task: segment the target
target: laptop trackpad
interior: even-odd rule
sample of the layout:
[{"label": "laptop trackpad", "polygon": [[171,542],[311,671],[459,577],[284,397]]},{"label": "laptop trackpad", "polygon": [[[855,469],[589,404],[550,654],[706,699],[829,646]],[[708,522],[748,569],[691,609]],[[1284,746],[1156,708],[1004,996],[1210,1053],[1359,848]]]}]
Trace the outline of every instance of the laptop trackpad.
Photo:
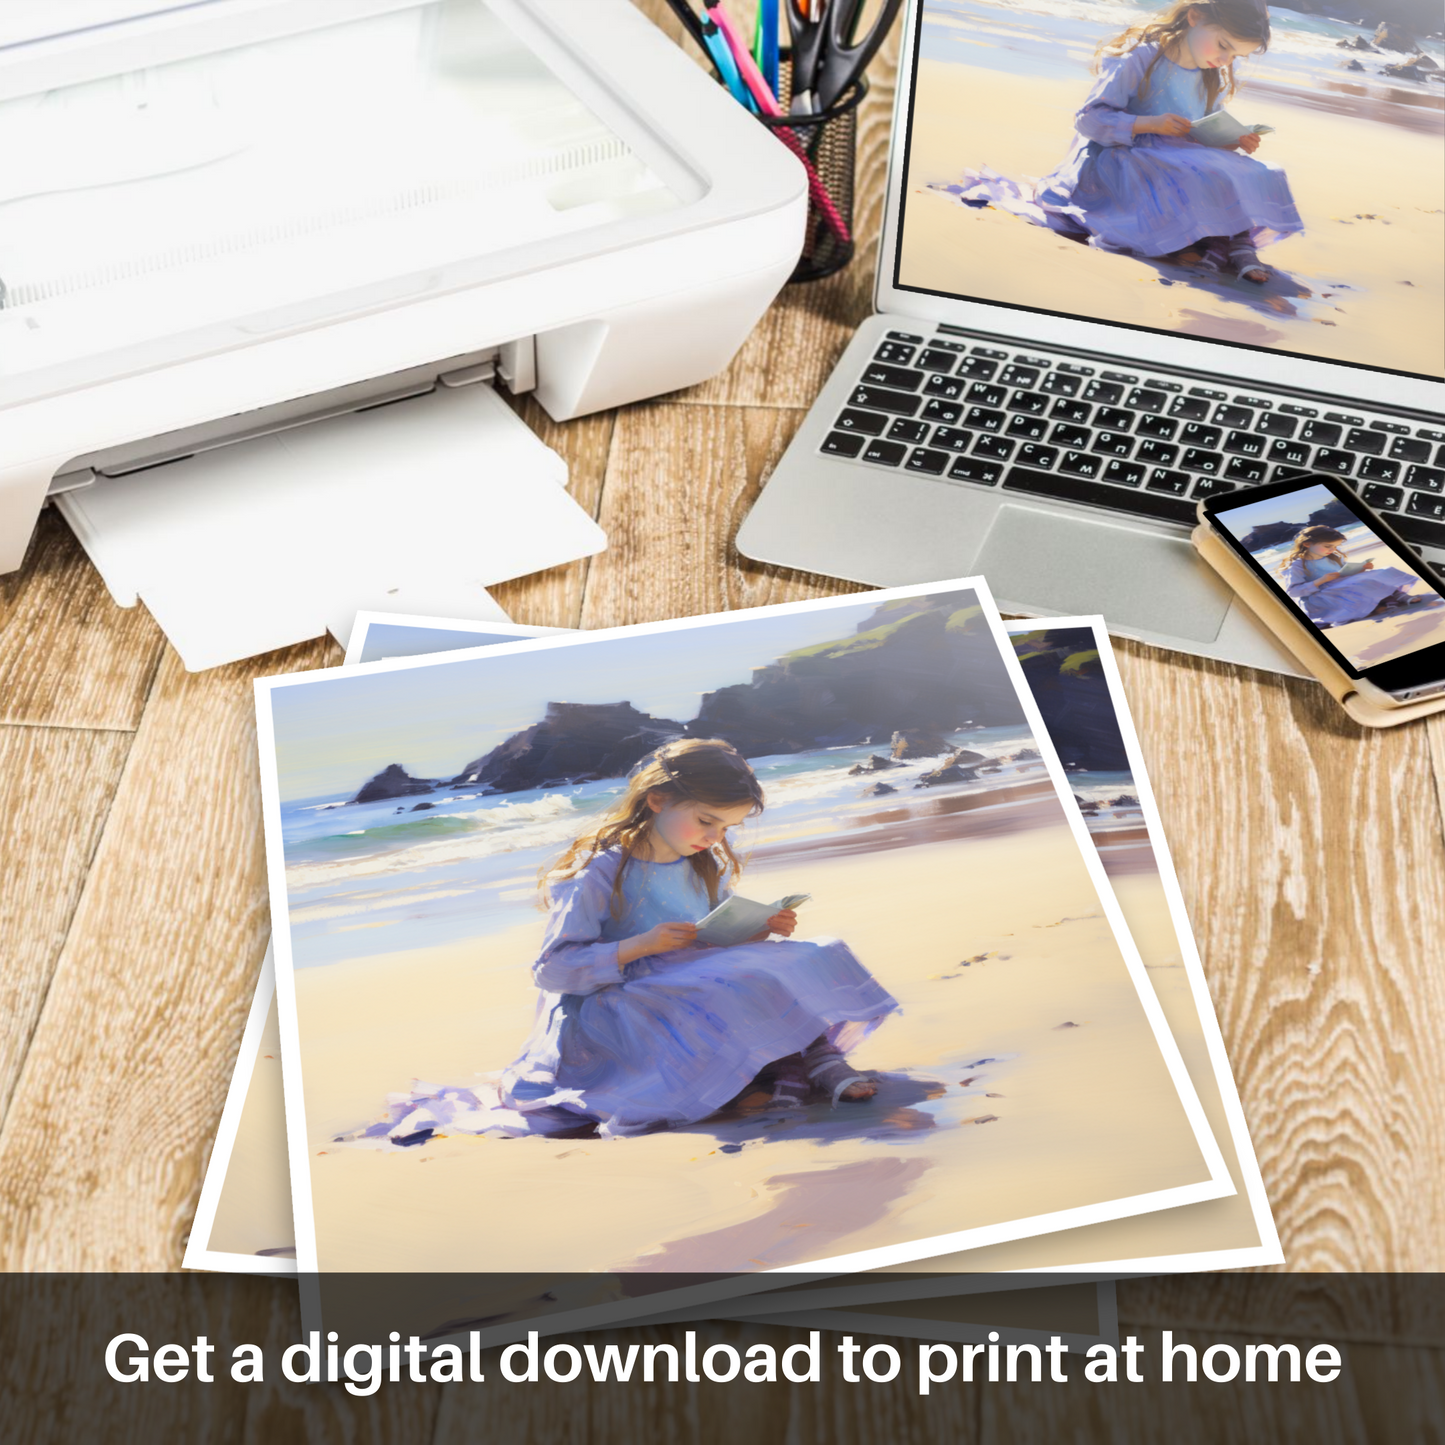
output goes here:
[{"label": "laptop trackpad", "polygon": [[1234,595],[1196,555],[1188,541],[1142,533],[1122,526],[1023,506],[1004,505],[989,532],[973,569],[984,575],[1005,612],[1009,602],[1066,615],[1102,613],[1110,624],[1151,633],[1166,633],[1201,643],[1216,639]]}]

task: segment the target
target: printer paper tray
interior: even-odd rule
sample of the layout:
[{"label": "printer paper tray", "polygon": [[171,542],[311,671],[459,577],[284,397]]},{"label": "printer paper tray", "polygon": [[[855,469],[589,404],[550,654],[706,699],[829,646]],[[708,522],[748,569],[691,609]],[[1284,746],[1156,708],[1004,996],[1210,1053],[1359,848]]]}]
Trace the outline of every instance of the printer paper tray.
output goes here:
[{"label": "printer paper tray", "polygon": [[62,494],[54,498],[121,606],[144,600],[190,670],[209,668],[332,632],[344,644],[359,608],[491,620],[502,615],[485,590],[488,585],[595,553],[606,547],[603,531],[565,492],[566,467],[487,386],[472,384],[284,430]]}]

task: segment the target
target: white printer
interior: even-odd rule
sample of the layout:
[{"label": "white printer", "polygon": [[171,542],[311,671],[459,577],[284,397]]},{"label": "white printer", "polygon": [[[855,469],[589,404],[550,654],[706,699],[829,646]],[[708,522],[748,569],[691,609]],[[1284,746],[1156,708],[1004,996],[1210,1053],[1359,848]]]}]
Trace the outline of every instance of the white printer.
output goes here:
[{"label": "white printer", "polygon": [[355,606],[441,614],[482,610],[486,584],[600,549],[602,536],[559,486],[566,470],[490,388],[532,393],[557,421],[687,386],[724,368],[790,273],[802,243],[807,181],[797,159],[624,0],[50,0],[7,7],[0,21],[0,573],[19,566],[42,504],[55,496],[122,605],[145,599],[192,666],[207,666],[334,628],[343,638]]}]

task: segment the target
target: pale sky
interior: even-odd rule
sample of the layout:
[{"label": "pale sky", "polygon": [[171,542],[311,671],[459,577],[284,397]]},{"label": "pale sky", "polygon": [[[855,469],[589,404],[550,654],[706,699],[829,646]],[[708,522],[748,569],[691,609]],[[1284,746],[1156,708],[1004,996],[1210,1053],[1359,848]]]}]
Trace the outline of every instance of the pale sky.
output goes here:
[{"label": "pale sky", "polygon": [[[840,605],[748,619],[715,618],[696,626],[597,642],[548,639],[535,650],[403,666],[386,672],[320,674],[270,689],[280,796],[284,802],[350,796],[385,766],[398,762],[414,777],[449,777],[515,733],[542,719],[548,702],[601,703],[629,701],[643,713],[684,722],[696,717],[702,693],[749,680],[752,671],[797,648],[850,636],[879,604],[840,601]],[[971,604],[972,591],[958,594],[960,606]]]}]

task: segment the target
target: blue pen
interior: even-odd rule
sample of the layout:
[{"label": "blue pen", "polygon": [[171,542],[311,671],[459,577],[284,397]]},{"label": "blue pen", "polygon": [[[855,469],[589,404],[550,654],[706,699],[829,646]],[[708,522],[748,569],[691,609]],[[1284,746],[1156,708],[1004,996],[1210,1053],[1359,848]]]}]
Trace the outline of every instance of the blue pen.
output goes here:
[{"label": "blue pen", "polygon": [[751,94],[743,81],[730,48],[715,22],[709,17],[704,16],[701,23],[703,42],[722,80],[736,99],[750,110],[757,111]]},{"label": "blue pen", "polygon": [[779,86],[779,0],[759,0],[758,11],[758,24],[761,43],[757,57],[759,68],[769,89],[776,97]]}]

